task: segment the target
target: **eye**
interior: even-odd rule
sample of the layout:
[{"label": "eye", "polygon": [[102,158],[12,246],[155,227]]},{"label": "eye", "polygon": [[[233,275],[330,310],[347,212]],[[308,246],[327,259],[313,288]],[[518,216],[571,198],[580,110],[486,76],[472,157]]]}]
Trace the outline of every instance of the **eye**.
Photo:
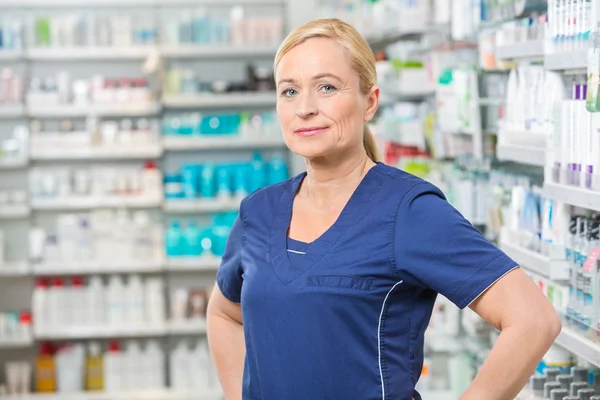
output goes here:
[{"label": "eye", "polygon": [[296,95],[297,93],[296,89],[290,88],[282,91],[282,95],[288,97],[292,97]]},{"label": "eye", "polygon": [[331,93],[335,91],[337,89],[332,85],[328,84],[321,86],[321,90],[325,93]]}]

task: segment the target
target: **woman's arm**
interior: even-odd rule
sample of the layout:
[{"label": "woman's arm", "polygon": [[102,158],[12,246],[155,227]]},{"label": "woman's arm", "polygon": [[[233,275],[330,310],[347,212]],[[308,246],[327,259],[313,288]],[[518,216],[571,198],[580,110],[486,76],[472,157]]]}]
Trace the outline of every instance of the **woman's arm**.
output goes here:
[{"label": "woman's arm", "polygon": [[242,400],[242,383],[245,353],[246,353],[242,321],[242,311],[239,303],[234,303],[224,296],[216,284],[208,305],[207,313],[209,346],[224,393],[226,400]]},{"label": "woman's arm", "polygon": [[522,270],[516,268],[499,280],[471,304],[471,308],[489,323],[501,331],[499,338],[470,387],[459,400],[511,400],[515,398],[534,371],[538,363],[550,347],[561,330],[561,322],[555,310],[540,290]]}]

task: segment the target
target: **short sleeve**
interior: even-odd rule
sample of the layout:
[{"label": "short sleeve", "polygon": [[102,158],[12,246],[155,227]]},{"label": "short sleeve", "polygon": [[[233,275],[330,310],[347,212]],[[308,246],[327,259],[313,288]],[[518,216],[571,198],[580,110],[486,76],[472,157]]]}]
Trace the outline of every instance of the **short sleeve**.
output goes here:
[{"label": "short sleeve", "polygon": [[220,266],[217,272],[217,283],[223,295],[233,302],[240,303],[242,283],[243,282],[241,256],[243,236],[243,225],[239,214],[233,225],[228,237],[225,249]]},{"label": "short sleeve", "polygon": [[440,190],[426,181],[413,187],[400,202],[396,220],[394,250],[394,269],[399,276],[408,283],[430,289],[446,297],[460,308],[466,307],[499,279],[519,265],[491,243],[460,214],[453,206],[449,204]]}]

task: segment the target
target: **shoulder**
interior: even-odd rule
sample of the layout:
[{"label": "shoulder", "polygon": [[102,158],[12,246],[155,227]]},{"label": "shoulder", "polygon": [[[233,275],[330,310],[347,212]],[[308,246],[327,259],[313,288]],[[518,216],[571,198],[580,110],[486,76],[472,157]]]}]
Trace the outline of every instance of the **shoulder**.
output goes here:
[{"label": "shoulder", "polygon": [[394,167],[386,165],[382,165],[376,170],[383,181],[383,185],[387,192],[392,192],[395,196],[398,202],[398,206],[409,203],[418,198],[430,194],[445,200],[446,199],[442,191],[435,185],[423,179]]}]

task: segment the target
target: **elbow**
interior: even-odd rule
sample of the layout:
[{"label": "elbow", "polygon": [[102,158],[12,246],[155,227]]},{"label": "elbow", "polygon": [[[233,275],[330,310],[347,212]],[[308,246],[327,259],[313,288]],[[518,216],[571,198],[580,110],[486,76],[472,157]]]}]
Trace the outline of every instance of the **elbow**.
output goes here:
[{"label": "elbow", "polygon": [[555,309],[552,307],[545,312],[539,314],[541,318],[537,318],[536,321],[532,327],[539,336],[540,342],[545,344],[545,347],[549,348],[554,342],[559,335],[562,329],[562,323],[560,318]]},{"label": "elbow", "polygon": [[562,329],[562,322],[559,316],[556,311],[553,310],[550,314],[547,324],[548,333],[552,342],[558,337]]}]

